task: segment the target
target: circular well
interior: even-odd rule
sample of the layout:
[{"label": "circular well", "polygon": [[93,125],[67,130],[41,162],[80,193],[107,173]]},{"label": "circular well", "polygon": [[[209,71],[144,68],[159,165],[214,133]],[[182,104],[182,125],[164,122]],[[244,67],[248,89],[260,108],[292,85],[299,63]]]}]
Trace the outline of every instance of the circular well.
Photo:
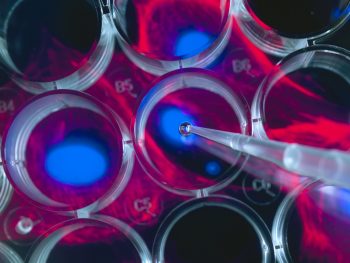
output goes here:
[{"label": "circular well", "polygon": [[274,262],[274,256],[270,233],[262,219],[247,205],[235,199],[222,196],[212,196],[188,201],[174,209],[165,219],[158,230],[153,248],[154,262],[181,262],[185,263],[206,262]]},{"label": "circular well", "polygon": [[110,0],[113,10],[113,18],[118,34],[118,40],[121,47],[128,57],[132,61],[141,68],[146,71],[156,75],[162,75],[166,73],[180,68],[197,67],[203,68],[207,66],[217,58],[224,49],[229,39],[231,31],[232,18],[231,14],[232,8],[232,4],[230,0],[216,1],[184,0],[152,1],[118,0]]},{"label": "circular well", "polygon": [[94,216],[88,219],[73,219],[56,226],[40,239],[34,246],[29,258],[27,259],[26,263],[93,263],[98,262],[111,263],[120,262],[151,263],[150,254],[146,245],[137,232],[121,221],[107,216]]},{"label": "circular well", "polygon": [[66,89],[83,90],[93,84],[102,74],[108,65],[113,54],[114,38],[108,13],[103,15],[100,2],[93,0],[78,0],[73,3],[68,0],[51,1],[50,3],[44,0],[17,0],[10,3],[0,4],[3,13],[4,21],[0,20],[0,33],[2,50],[0,54],[3,63],[11,74],[13,80],[24,89],[35,94],[54,89]]},{"label": "circular well", "polygon": [[18,192],[26,196],[36,204],[48,210],[91,212],[101,209],[111,203],[124,189],[130,176],[133,165],[133,150],[128,141],[130,141],[128,131],[121,119],[113,112],[100,102],[89,95],[75,91],[62,90],[49,92],[34,98],[16,115],[5,134],[2,147],[2,157],[6,174]]},{"label": "circular well", "polygon": [[296,189],[287,196],[278,209],[274,221],[272,235],[274,244],[276,248],[276,256],[279,262],[298,262],[302,263],[313,262],[323,262],[327,263],[336,262],[343,263],[347,262],[350,256],[349,249],[349,241],[347,229],[350,227],[349,212],[350,202],[350,194],[348,190],[318,183],[306,183]]},{"label": "circular well", "polygon": [[350,80],[348,72],[350,71],[350,54],[346,50],[332,46],[321,45],[300,50],[291,54],[278,63],[269,75],[264,79],[255,95],[252,108],[252,116],[253,134],[259,138],[276,140],[291,143],[297,143],[310,146],[346,150],[350,149],[350,127],[349,123],[350,105],[348,98],[350,94]]},{"label": "circular well", "polygon": [[184,195],[196,195],[200,192],[214,192],[224,187],[238,176],[240,170],[246,161],[247,157],[226,147],[192,134],[188,136],[182,136],[179,131],[180,125],[185,122],[189,122],[197,126],[244,134],[248,133],[246,109],[241,101],[231,88],[211,75],[210,71],[190,69],[170,73],[160,79],[150,91],[146,94],[139,107],[134,125],[133,138],[137,155],[142,165],[153,180],[169,191]]},{"label": "circular well", "polygon": [[283,57],[296,50],[307,47],[318,39],[325,38],[329,35],[334,32],[346,22],[349,17],[350,2],[340,0],[319,2],[314,0],[303,1],[305,0],[287,1],[271,0],[267,1],[251,0],[237,0],[235,3],[235,15],[239,26],[246,36],[259,48],[265,52],[276,56]]}]

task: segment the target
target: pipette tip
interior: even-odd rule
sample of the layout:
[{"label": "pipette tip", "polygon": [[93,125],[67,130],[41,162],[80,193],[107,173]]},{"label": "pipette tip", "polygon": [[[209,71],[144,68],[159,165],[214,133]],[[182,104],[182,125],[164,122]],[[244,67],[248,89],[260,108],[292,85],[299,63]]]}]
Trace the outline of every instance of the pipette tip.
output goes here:
[{"label": "pipette tip", "polygon": [[181,124],[180,123],[179,129],[179,133],[184,136],[187,136],[191,134],[191,124],[189,122],[185,122]]}]

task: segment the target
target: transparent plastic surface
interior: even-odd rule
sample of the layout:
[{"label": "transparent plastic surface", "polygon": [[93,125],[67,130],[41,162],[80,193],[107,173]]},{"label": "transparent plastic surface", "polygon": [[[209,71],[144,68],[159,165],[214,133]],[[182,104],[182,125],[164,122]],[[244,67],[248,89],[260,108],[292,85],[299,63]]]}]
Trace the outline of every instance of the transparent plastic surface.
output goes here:
[{"label": "transparent plastic surface", "polygon": [[189,121],[196,124],[228,131],[246,134],[248,133],[246,109],[236,94],[222,82],[212,76],[209,71],[189,69],[170,73],[159,80],[143,99],[137,112],[134,127],[134,143],[139,160],[152,179],[166,189],[178,194],[191,195],[213,192],[223,188],[235,178],[244,164],[247,157],[242,155],[238,152],[234,152],[230,155],[226,155],[223,146],[201,137],[193,135],[185,137],[180,134],[179,127],[182,122]]},{"label": "transparent plastic surface", "polygon": [[273,248],[269,231],[266,225],[256,212],[239,200],[223,196],[213,196],[203,198],[193,199],[182,204],[173,210],[165,219],[161,225],[157,233],[153,249],[153,257],[154,262],[165,262],[170,263],[174,262],[193,263],[219,262],[223,263],[242,262],[275,262]]},{"label": "transparent plastic surface", "polygon": [[349,122],[350,106],[348,98],[350,94],[350,56],[348,52],[342,49],[330,46],[315,46],[292,53],[281,61],[265,79],[260,86],[255,96],[252,108],[252,117],[253,135],[263,139],[270,139],[292,143],[296,143],[328,149],[336,149],[346,151],[350,148],[350,127]]},{"label": "transparent plastic surface", "polygon": [[4,243],[0,243],[0,262],[5,263],[22,263],[23,261],[18,254],[6,245]]},{"label": "transparent plastic surface", "polygon": [[76,219],[68,221],[54,227],[47,233],[33,246],[33,250],[27,260],[26,263],[91,263],[96,262],[113,263],[117,262],[124,263],[151,263],[151,257],[146,245],[143,240],[136,231],[126,224],[119,220],[111,217],[99,215],[88,219]]},{"label": "transparent plastic surface", "polygon": [[312,184],[308,183],[291,192],[281,204],[276,214],[273,226],[273,240],[276,250],[276,256],[279,262],[298,262],[302,263],[315,262],[322,262],[327,263],[336,262],[343,263],[348,262],[350,256],[348,232],[346,231],[350,226],[349,214],[350,200],[350,191],[345,189],[314,183]]},{"label": "transparent plastic surface", "polygon": [[113,32],[108,14],[104,15],[99,1],[91,0],[77,0],[73,2],[68,0],[55,0],[51,1],[39,0],[12,0],[0,2],[0,60],[20,86],[33,93],[40,93],[44,91],[55,89],[69,89],[82,90],[93,84],[103,73],[110,61],[114,47]]},{"label": "transparent plastic surface", "polygon": [[[26,97],[23,93],[21,89],[7,86],[6,84],[8,80],[5,80],[5,83],[1,83],[1,79],[0,81],[0,131],[2,132],[11,118],[14,114],[16,110],[17,109],[26,101]],[[0,71],[0,80],[2,76]]]},{"label": "transparent plastic surface", "polygon": [[76,91],[61,90],[49,92],[35,97],[16,115],[5,133],[2,148],[2,157],[5,171],[16,190],[37,204],[47,209],[69,211],[77,210],[82,213],[96,211],[111,203],[122,192],[128,181],[133,165],[133,152],[127,128],[117,114],[89,95]]},{"label": "transparent plastic surface", "polygon": [[241,29],[250,40],[257,46],[267,53],[278,56],[284,56],[296,50],[307,46],[318,38],[324,37],[337,30],[349,18],[350,2],[347,0],[328,0],[324,1],[310,0],[283,1],[275,0],[264,1],[258,0],[237,0],[235,3],[235,15]]},{"label": "transparent plastic surface", "polygon": [[[5,210],[12,197],[13,189],[11,185],[4,172],[4,170],[2,166],[0,166],[0,214]],[[1,157],[0,160],[1,162]]]},{"label": "transparent plastic surface", "polygon": [[232,5],[230,0],[172,0],[168,1],[158,0],[148,0],[144,1],[128,0],[110,0],[113,10],[113,17],[118,33],[118,40],[121,47],[130,60],[147,72],[157,75],[161,75],[176,69],[192,67],[206,67],[218,57],[225,47],[230,36],[232,19],[231,13]]}]

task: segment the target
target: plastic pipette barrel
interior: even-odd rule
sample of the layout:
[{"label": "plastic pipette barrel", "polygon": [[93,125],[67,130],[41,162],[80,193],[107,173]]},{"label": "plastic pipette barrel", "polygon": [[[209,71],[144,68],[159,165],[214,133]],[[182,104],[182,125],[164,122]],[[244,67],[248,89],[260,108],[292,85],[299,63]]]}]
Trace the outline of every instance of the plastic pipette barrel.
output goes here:
[{"label": "plastic pipette barrel", "polygon": [[273,163],[287,170],[301,175],[310,177],[321,180],[328,184],[332,184],[350,188],[350,154],[342,151],[334,150],[327,150],[295,144],[284,143],[271,140],[264,140],[240,134],[227,132],[211,129],[194,126],[188,123],[183,123],[179,129],[180,133],[185,136],[190,134],[194,134],[227,146],[234,150],[242,152]]}]

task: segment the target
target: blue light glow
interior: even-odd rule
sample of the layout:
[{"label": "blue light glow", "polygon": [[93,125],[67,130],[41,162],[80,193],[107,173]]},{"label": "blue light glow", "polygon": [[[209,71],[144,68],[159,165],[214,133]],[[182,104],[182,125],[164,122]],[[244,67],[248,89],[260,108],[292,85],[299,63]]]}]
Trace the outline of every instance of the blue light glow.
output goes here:
[{"label": "blue light glow", "polygon": [[340,8],[336,8],[332,10],[332,12],[331,16],[333,20],[337,20],[341,18],[342,16],[346,16],[350,11],[350,6],[345,9],[346,10],[341,10]]},{"label": "blue light glow", "polygon": [[207,34],[206,33],[194,30],[190,30],[183,32],[179,37],[176,43],[175,48],[175,55],[178,56],[189,56],[194,55],[201,52],[209,46],[211,41],[211,37]]},{"label": "blue light glow", "polygon": [[347,189],[343,189],[338,187],[327,185],[328,186],[323,186],[320,189],[321,192],[325,201],[321,202],[320,204],[320,200],[319,196],[317,196],[316,203],[322,205],[322,209],[323,209],[327,211],[331,211],[335,213],[339,216],[345,216],[348,218],[350,215],[350,191]]},{"label": "blue light glow", "polygon": [[219,163],[215,161],[211,161],[206,164],[205,169],[207,173],[208,174],[212,176],[216,176],[220,174],[222,169]]},{"label": "blue light glow", "polygon": [[337,195],[338,195],[336,199],[333,197],[333,199],[337,200],[338,203],[339,201],[341,212],[348,217],[350,216],[350,191],[347,189],[342,189],[338,188],[337,191]]},{"label": "blue light glow", "polygon": [[173,107],[172,107],[165,110],[161,113],[160,120],[160,131],[167,137],[167,141],[172,143],[175,144],[188,144],[192,142],[193,135],[186,136],[182,136],[179,131],[179,127],[182,123],[187,122],[194,124],[193,119],[192,117],[184,113],[184,112],[177,108]]},{"label": "blue light glow", "polygon": [[54,179],[64,184],[75,186],[87,186],[97,181],[103,177],[106,172],[108,165],[107,159],[100,146],[90,139],[81,139],[76,138],[72,139],[68,139],[61,143],[54,146],[49,152],[45,162],[45,168],[49,175]]}]

